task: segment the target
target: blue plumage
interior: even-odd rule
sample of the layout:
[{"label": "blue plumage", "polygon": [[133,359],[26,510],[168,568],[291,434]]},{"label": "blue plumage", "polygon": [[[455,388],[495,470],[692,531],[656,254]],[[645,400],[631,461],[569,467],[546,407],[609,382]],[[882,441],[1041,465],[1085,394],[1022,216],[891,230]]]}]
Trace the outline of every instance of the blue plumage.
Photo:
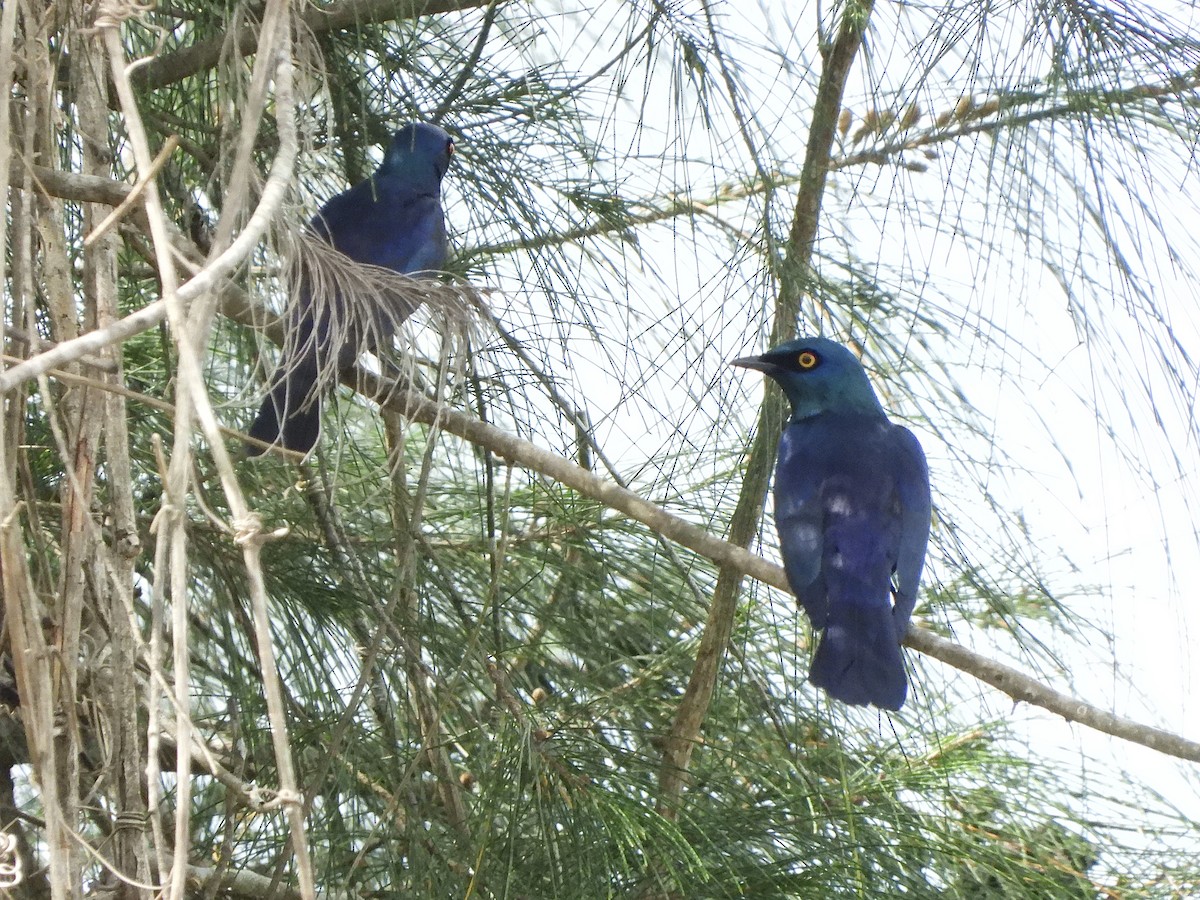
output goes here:
[{"label": "blue plumage", "polygon": [[824,338],[803,338],[780,345],[762,356],[739,359],[732,364],[763,371],[782,386],[793,412],[780,441],[774,486],[775,516],[787,580],[817,630],[823,630],[808,679],[842,702],[898,710],[906,698],[907,682],[900,646],[914,608],[930,528],[931,500],[925,456],[912,432],[888,420],[860,363],[848,349]]},{"label": "blue plumage", "polygon": [[[453,141],[442,128],[419,122],[397,131],[374,175],[328,201],[309,225],[309,231],[355,262],[409,274],[436,271],[443,266],[449,249],[439,189],[453,151]],[[361,298],[343,298],[334,286],[318,304],[310,272],[300,278],[295,299],[287,311],[287,338],[268,393],[248,434],[253,438],[307,454],[319,438],[322,373],[349,368],[363,351],[374,351],[391,342],[396,326],[415,311],[415,305],[370,308]],[[250,456],[263,452],[258,446],[247,445]]]}]

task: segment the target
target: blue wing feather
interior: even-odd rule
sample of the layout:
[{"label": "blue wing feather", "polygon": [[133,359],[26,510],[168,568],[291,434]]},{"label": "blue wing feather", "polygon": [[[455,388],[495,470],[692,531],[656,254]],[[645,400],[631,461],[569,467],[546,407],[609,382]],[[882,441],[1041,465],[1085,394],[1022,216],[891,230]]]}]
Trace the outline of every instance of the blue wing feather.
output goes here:
[{"label": "blue wing feather", "polygon": [[824,468],[816,458],[821,442],[821,429],[807,424],[794,423],[787,428],[781,438],[777,463],[774,495],[776,524],[781,546],[781,554],[790,586],[815,627],[823,630],[828,616],[828,602],[824,584],[820,577],[824,537],[824,513],[819,501],[822,482],[825,476]]},{"label": "blue wing feather", "polygon": [[[842,701],[896,709],[903,703],[907,684],[900,647],[915,600],[929,527],[929,487],[924,457],[912,433],[877,414],[827,412],[789,423],[781,442],[775,482],[775,515],[788,582],[816,628],[825,631],[813,662],[810,679]],[[898,586],[893,598],[893,575]]]},{"label": "blue wing feather", "polygon": [[895,603],[893,614],[898,633],[901,640],[907,631],[910,618],[914,609],[929,536],[932,510],[928,468],[924,453],[915,436],[906,428],[894,425],[895,445],[893,456],[897,489],[902,515],[895,576]]},{"label": "blue wing feather", "polygon": [[442,209],[437,194],[419,193],[406,186],[400,177],[376,176],[331,199],[311,222],[312,231],[327,240],[339,251],[358,262],[382,267],[405,273],[440,269],[446,260],[447,240]]}]

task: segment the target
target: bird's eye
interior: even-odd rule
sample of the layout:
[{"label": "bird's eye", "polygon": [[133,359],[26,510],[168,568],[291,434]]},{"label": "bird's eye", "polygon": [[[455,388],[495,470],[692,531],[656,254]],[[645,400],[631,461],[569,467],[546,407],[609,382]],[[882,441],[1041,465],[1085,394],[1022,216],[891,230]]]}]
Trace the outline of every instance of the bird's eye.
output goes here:
[{"label": "bird's eye", "polygon": [[807,371],[813,369],[819,364],[820,360],[819,356],[814,352],[810,350],[804,350],[797,356],[797,363],[800,369]]},{"label": "bird's eye", "polygon": [[455,146],[453,140],[448,140],[446,147],[446,152],[448,156],[452,156],[455,150]]}]

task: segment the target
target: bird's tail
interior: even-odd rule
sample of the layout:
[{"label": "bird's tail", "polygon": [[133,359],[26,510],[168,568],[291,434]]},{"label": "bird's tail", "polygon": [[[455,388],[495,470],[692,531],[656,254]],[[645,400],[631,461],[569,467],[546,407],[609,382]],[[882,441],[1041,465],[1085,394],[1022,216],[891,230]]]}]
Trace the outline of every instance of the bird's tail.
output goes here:
[{"label": "bird's tail", "polygon": [[870,704],[883,709],[898,710],[906,699],[907,683],[903,658],[889,606],[885,604],[868,604],[845,600],[832,604],[827,626],[820,640],[811,665],[809,681],[842,702],[853,705]]},{"label": "bird's tail", "polygon": [[[317,368],[315,360],[304,359],[300,364],[287,365],[286,358],[272,378],[272,386],[263,402],[258,415],[248,432],[251,437],[269,444],[278,444],[287,449],[306,454],[314,447],[319,436],[321,400],[317,384]],[[265,451],[255,444],[247,444],[247,454],[255,457]]]}]

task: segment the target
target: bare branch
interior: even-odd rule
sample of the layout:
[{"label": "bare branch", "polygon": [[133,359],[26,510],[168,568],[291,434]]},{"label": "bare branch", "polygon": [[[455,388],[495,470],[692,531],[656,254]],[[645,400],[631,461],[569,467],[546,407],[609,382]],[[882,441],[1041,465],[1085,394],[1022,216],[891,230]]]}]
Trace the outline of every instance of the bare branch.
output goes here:
[{"label": "bare branch", "polygon": [[[852,0],[843,7],[837,37],[826,53],[810,123],[798,197],[784,258],[776,266],[779,286],[769,347],[795,337],[801,301],[813,278],[811,261],[839,111],[850,68],[862,43],[873,8],[873,0]],[[740,570],[721,566],[691,677],[673,721],[663,751],[658,808],[667,817],[675,817],[692,755],[708,712],[719,671],[729,641],[743,574]],[[747,546],[758,529],[785,416],[782,392],[772,389],[765,394],[741,490],[729,525],[729,540],[737,546]]]},{"label": "bare branch", "polygon": [[76,173],[38,165],[28,164],[18,159],[9,165],[9,178],[14,185],[21,185],[28,171],[34,185],[46,195],[81,202],[101,203],[116,207],[126,201],[135,188],[130,184],[101,176]]},{"label": "bare branch", "polygon": [[[210,290],[217,290],[222,280],[241,264],[258,243],[287,192],[294,154],[280,152],[273,161],[260,202],[243,229],[226,250],[210,261],[176,291],[180,303],[188,303]],[[152,328],[168,317],[166,300],[158,300],[112,324],[64,342],[7,370],[0,374],[0,394],[8,393],[25,381]],[[55,173],[54,184],[58,190],[77,189],[82,193],[105,197],[95,202],[120,202],[133,190],[130,186],[100,178]],[[45,184],[43,176],[54,171],[37,167],[37,177]]]},{"label": "bare branch", "polygon": [[23,383],[85,356],[95,353],[112,344],[116,344],[151,328],[166,319],[166,304],[164,300],[158,300],[104,328],[100,328],[59,344],[0,373],[0,394],[8,393]]},{"label": "bare branch", "polygon": [[[488,6],[488,0],[381,0],[344,0],[322,8],[307,4],[301,16],[304,26],[314,35],[357,26],[436,15]],[[133,80],[139,87],[153,89],[164,87],[216,66],[228,43],[234,48],[233,52],[239,57],[255,53],[258,47],[257,28],[243,20],[234,31],[151,61],[137,71]],[[261,6],[254,13],[261,14]]]},{"label": "bare branch", "polygon": [[1185,760],[1200,762],[1200,744],[1171,732],[1111,713],[1042,684],[1014,668],[970,650],[927,629],[913,626],[905,640],[907,646],[963,671],[993,686],[1018,702],[1025,702],[1061,716],[1069,722],[1077,722],[1095,730]]},{"label": "bare branch", "polygon": [[[434,426],[486,449],[503,459],[557,481],[645,525],[656,533],[714,561],[719,566],[790,593],[783,568],[739,546],[716,537],[700,527],[675,516],[633,492],[580,467],[569,460],[489,424],[434,402],[422,395],[364,372],[357,376],[379,403],[415,421]],[[1179,735],[1115,715],[1041,683],[1016,670],[914,624],[904,642],[907,646],[982,680],[1019,702],[1026,702],[1093,729],[1185,760],[1200,762],[1200,744]]]},{"label": "bare branch", "polygon": [[[254,900],[265,897],[271,897],[280,900],[300,900],[304,895],[300,892],[280,886],[275,878],[246,869],[234,872],[222,867],[208,867],[188,864],[186,868],[186,878],[189,888],[198,891],[210,891],[225,892],[236,897],[245,897]],[[317,891],[314,896],[320,900],[343,900],[350,896],[343,892]]]}]

